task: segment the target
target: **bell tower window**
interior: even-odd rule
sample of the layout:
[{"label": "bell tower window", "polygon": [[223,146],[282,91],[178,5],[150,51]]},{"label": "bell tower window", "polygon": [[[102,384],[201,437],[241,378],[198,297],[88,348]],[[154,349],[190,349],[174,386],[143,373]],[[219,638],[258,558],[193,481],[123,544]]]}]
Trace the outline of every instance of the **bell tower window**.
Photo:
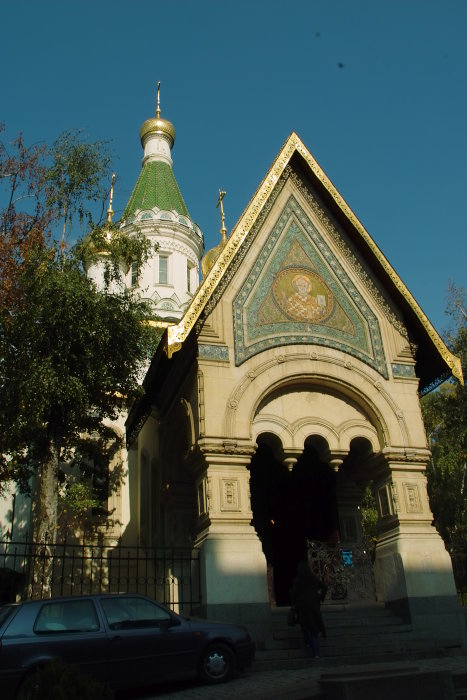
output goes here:
[{"label": "bell tower window", "polygon": [[131,265],[131,286],[134,287],[138,285],[138,275],[139,277],[138,263],[134,261]]},{"label": "bell tower window", "polygon": [[193,279],[193,275],[194,267],[188,260],[187,263],[186,273],[187,277],[187,289],[188,293],[193,293],[194,286]]},{"label": "bell tower window", "polygon": [[160,284],[168,284],[168,255],[159,255],[159,278],[158,280]]}]

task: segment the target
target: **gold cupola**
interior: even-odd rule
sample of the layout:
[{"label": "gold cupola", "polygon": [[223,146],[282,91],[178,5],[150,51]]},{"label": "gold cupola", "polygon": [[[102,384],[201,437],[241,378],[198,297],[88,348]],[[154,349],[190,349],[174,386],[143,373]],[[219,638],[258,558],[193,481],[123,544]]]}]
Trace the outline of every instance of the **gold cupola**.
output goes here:
[{"label": "gold cupola", "polygon": [[153,135],[165,137],[168,140],[170,149],[173,147],[175,140],[176,133],[173,124],[168,120],[161,117],[160,98],[160,80],[157,85],[157,99],[156,116],[145,121],[140,130],[140,137],[142,146],[144,147],[148,136]]}]

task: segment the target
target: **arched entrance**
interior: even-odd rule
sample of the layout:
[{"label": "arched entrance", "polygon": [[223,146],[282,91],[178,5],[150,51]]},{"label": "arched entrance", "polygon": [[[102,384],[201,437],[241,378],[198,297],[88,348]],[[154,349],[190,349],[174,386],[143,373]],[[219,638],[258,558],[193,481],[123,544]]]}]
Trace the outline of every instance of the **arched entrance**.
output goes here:
[{"label": "arched entrance", "polygon": [[306,440],[302,454],[297,457],[295,465],[284,463],[283,450],[280,440],[272,434],[261,434],[257,440],[258,447],[250,465],[250,487],[254,526],[262,543],[270,574],[271,597],[278,606],[290,604],[289,594],[298,564],[306,555],[307,541],[335,542],[338,538],[338,519],[336,499],[336,473],[324,460],[317,440],[312,438]]}]

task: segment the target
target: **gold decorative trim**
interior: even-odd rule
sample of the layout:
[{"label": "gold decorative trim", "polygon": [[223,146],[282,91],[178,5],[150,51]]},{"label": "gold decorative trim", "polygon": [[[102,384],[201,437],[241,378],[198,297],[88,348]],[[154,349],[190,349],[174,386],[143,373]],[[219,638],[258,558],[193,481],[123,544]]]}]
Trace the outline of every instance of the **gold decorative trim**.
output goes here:
[{"label": "gold decorative trim", "polygon": [[199,288],[182,320],[178,325],[168,328],[167,353],[169,358],[181,346],[199,317],[207,301],[219,283],[225,271],[242,244],[291,158],[296,151],[301,155],[314,174],[361,236],[398,290],[416,314],[441,356],[456,378],[463,384],[463,377],[460,359],[450,352],[416,301],[364,227],[313,157],[296,133],[292,132],[239,220],[228,237],[226,244],[209,273]]},{"label": "gold decorative trim", "polygon": [[166,329],[176,324],[172,321],[152,320],[151,319],[145,322],[145,323],[150,326],[155,328]]}]

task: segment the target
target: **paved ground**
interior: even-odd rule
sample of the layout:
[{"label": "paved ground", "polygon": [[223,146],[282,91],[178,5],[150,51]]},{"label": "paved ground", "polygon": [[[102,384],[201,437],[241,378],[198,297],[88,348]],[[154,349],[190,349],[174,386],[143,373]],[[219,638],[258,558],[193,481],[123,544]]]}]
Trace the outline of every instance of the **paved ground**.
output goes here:
[{"label": "paved ground", "polygon": [[442,658],[408,660],[401,662],[391,661],[358,667],[354,665],[348,667],[321,665],[319,661],[310,661],[309,667],[295,670],[255,671],[254,666],[243,674],[237,676],[230,682],[221,686],[203,686],[197,683],[172,684],[156,689],[151,693],[143,693],[131,695],[135,700],[158,700],[162,698],[177,700],[235,700],[241,698],[248,700],[306,700],[320,691],[319,680],[321,674],[338,673],[349,671],[354,672],[358,669],[390,672],[399,669],[418,669],[424,671],[443,669],[458,672],[467,673],[467,650]]}]

